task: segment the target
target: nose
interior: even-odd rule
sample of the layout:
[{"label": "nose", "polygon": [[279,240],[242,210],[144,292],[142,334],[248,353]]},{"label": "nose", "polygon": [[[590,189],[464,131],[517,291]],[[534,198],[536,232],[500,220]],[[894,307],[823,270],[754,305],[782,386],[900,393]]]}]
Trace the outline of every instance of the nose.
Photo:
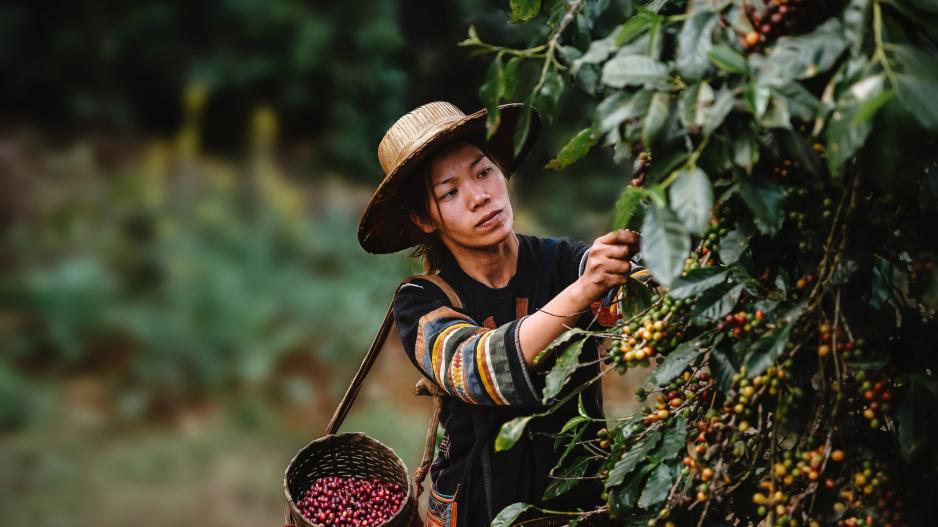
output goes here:
[{"label": "nose", "polygon": [[470,209],[474,211],[487,204],[491,200],[491,196],[487,189],[482,185],[474,181],[468,188],[468,202]]}]

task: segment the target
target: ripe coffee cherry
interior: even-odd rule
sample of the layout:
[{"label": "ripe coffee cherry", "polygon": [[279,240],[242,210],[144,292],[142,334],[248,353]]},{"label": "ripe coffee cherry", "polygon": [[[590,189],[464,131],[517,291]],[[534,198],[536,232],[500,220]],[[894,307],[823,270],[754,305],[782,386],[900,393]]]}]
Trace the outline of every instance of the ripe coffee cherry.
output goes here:
[{"label": "ripe coffee cherry", "polygon": [[332,476],[317,479],[296,503],[298,509],[309,521],[319,525],[337,525],[351,527],[366,527],[379,525],[389,520],[402,506],[406,497],[406,491],[399,484],[368,478]]}]

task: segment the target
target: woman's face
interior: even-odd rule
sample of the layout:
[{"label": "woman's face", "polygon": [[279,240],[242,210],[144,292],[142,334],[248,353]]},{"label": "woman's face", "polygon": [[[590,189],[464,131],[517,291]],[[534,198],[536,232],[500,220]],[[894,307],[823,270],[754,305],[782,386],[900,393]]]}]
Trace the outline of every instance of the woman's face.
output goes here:
[{"label": "woman's face", "polygon": [[506,178],[496,164],[482,153],[474,144],[460,141],[433,157],[430,167],[429,198],[428,208],[432,225],[412,214],[413,221],[426,233],[438,232],[445,245],[473,248],[483,248],[497,245],[513,233],[513,212],[508,196]]}]

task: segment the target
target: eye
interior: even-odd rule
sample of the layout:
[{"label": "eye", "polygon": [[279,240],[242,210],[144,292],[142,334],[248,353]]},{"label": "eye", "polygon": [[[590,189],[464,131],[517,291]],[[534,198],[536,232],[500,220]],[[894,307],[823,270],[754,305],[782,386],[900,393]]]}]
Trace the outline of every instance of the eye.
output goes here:
[{"label": "eye", "polygon": [[487,177],[491,173],[493,169],[491,167],[487,167],[480,171],[478,176],[483,177]]},{"label": "eye", "polygon": [[441,200],[450,198],[451,197],[456,195],[457,191],[455,188],[443,194],[440,198]]}]

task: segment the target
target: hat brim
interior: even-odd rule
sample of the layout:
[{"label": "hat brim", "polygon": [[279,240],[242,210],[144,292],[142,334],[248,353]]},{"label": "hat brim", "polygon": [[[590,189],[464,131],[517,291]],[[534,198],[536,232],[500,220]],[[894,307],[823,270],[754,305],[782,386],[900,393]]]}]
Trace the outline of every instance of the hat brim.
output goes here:
[{"label": "hat brim", "polygon": [[[364,212],[358,228],[358,241],[367,252],[375,254],[386,254],[400,251],[420,243],[425,236],[410,220],[403,193],[409,184],[408,177],[421,162],[441,147],[454,140],[472,137],[484,140],[487,111],[483,109],[458,120],[436,132],[410,154],[390,173],[384,178],[372,196]],[[531,106],[528,136],[518,155],[514,156],[514,134],[525,105],[521,103],[511,103],[500,106],[500,124],[495,134],[487,142],[506,172],[505,176],[510,177],[529,153],[540,130],[540,119],[536,110]]]}]

